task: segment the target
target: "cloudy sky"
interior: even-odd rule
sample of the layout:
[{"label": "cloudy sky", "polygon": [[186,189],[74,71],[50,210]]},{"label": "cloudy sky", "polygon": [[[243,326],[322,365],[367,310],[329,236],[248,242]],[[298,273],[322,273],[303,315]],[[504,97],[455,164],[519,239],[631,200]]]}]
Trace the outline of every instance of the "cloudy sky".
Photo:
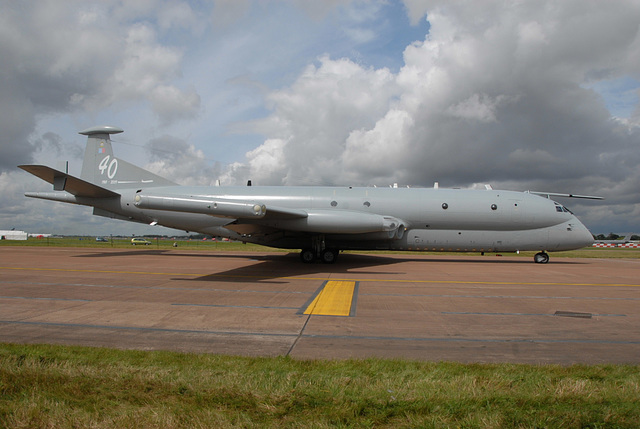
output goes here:
[{"label": "cloudy sky", "polygon": [[44,163],[55,167],[59,160],[69,160],[71,174],[79,174],[85,139],[76,132],[94,125],[114,125],[126,131],[113,137],[116,155],[182,184],[244,184],[248,178],[256,185],[400,185],[455,187],[478,187],[488,183],[497,189],[549,191],[605,196],[605,201],[563,200],[594,233],[640,232],[640,7],[639,1],[566,0],[562,1],[336,0],[209,0],[189,1],[167,0],[0,0],[0,228],[66,234],[172,233],[166,230],[93,217],[90,208],[28,199],[24,191],[49,191],[51,186],[16,168],[21,163]]}]

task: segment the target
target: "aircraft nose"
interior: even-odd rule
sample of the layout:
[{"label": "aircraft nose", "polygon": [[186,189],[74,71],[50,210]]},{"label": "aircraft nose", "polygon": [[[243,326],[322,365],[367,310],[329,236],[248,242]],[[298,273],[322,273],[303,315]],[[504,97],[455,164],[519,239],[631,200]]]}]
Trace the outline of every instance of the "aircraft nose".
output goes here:
[{"label": "aircraft nose", "polygon": [[576,240],[576,246],[585,247],[589,247],[594,243],[594,239],[591,233],[581,222],[576,219],[575,222],[574,230],[576,233],[575,242]]}]

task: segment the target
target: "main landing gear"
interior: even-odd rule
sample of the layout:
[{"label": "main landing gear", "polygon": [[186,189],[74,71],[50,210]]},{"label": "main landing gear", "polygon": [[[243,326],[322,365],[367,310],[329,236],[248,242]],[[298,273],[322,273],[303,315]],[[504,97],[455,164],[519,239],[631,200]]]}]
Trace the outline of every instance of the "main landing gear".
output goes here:
[{"label": "main landing gear", "polygon": [[329,248],[325,248],[324,237],[322,236],[312,238],[312,247],[301,249],[300,256],[303,263],[313,263],[317,260],[321,260],[323,263],[330,264],[335,263],[339,254],[339,249]]},{"label": "main landing gear", "polygon": [[534,262],[537,263],[545,264],[548,263],[549,259],[549,255],[545,252],[540,252],[534,255]]},{"label": "main landing gear", "polygon": [[327,248],[317,253],[314,249],[310,248],[304,248],[300,253],[300,257],[303,263],[314,263],[316,260],[320,260],[324,263],[329,264],[335,263],[338,257],[339,251],[338,249]]}]

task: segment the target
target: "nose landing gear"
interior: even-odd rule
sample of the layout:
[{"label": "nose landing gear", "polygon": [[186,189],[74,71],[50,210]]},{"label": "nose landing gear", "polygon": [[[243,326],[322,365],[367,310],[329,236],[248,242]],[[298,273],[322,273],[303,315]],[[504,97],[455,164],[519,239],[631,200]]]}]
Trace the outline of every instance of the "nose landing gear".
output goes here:
[{"label": "nose landing gear", "polygon": [[537,263],[545,264],[548,263],[549,259],[549,255],[546,252],[542,251],[544,252],[540,252],[534,255],[534,262]]}]

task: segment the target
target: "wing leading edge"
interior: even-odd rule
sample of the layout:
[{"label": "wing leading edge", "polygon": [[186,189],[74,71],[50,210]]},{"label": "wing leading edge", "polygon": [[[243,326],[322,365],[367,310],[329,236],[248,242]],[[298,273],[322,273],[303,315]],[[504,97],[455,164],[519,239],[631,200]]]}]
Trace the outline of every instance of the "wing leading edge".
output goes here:
[{"label": "wing leading edge", "polygon": [[534,191],[524,191],[527,193],[541,196],[545,197],[549,199],[552,197],[560,197],[571,198],[584,199],[603,200],[603,197],[595,196],[581,195],[561,193],[544,192]]},{"label": "wing leading edge", "polygon": [[395,236],[400,228],[404,231],[404,222],[394,217],[348,210],[328,209],[296,209],[262,204],[260,201],[216,198],[175,197],[158,195],[138,194],[135,198],[135,205],[141,209],[159,210],[205,214],[217,217],[235,219],[233,225],[229,224],[228,228],[239,231],[256,230],[266,227],[271,230],[280,230],[327,234],[360,234],[376,232],[388,232],[391,236]]}]

